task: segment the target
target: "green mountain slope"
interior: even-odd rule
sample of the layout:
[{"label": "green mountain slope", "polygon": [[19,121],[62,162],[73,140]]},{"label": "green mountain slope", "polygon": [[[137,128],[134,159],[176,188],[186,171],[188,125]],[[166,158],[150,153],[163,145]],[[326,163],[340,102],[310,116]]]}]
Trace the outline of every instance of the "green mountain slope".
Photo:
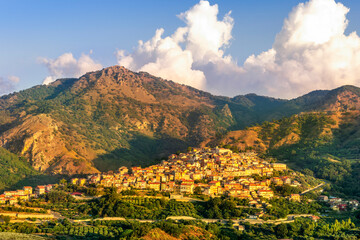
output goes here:
[{"label": "green mountain slope", "polygon": [[[143,72],[136,73],[119,66],[115,66],[99,71],[88,73],[77,79],[61,79],[49,85],[36,86],[26,90],[0,97],[0,146],[26,158],[34,169],[44,173],[59,174],[93,173],[100,171],[114,170],[123,165],[147,165],[179,150],[183,150],[190,146],[202,146],[215,143],[229,131],[243,129],[248,126],[305,112],[321,111],[325,113],[347,111],[360,109],[359,88],[347,86],[330,91],[316,91],[292,100],[283,100],[250,94],[231,98],[212,95],[206,92],[159,78]],[[256,131],[248,130],[249,134],[241,133],[245,139],[239,141],[241,146],[254,147],[263,150],[292,140],[279,135],[279,141],[262,140]],[[352,131],[352,127],[345,127],[345,121],[339,131]],[[293,133],[293,137],[304,138]],[[350,146],[354,141],[346,143]]]},{"label": "green mountain slope", "polygon": [[[61,79],[47,86],[38,86],[16,93],[0,97],[0,145],[27,158],[35,169],[51,173],[90,173],[100,171],[113,170],[123,165],[151,164],[155,160],[177,151],[185,149],[189,146],[196,146],[232,129],[236,129],[265,120],[267,114],[275,105],[286,101],[257,96],[245,97],[252,102],[251,106],[230,98],[217,96],[183,85],[161,79],[145,73],[134,73],[122,67],[116,66],[86,74],[78,79]],[[267,102],[275,102],[270,106]],[[264,111],[259,111],[257,107]]]},{"label": "green mountain slope", "polygon": [[21,158],[14,154],[1,147],[0,148],[0,190],[11,186],[23,179],[34,176],[39,175],[39,173],[33,169],[29,163],[25,159]]},{"label": "green mountain slope", "polygon": [[340,112],[336,111],[304,113],[279,120],[271,122],[264,122],[262,125],[249,128],[241,131],[230,132],[219,142],[228,147],[239,150],[252,149],[262,152],[265,156],[274,157],[286,163],[297,170],[304,171],[304,173],[328,180],[333,183],[333,189],[340,194],[355,196],[360,197],[360,130],[359,126],[360,122],[360,111],[355,109]]}]

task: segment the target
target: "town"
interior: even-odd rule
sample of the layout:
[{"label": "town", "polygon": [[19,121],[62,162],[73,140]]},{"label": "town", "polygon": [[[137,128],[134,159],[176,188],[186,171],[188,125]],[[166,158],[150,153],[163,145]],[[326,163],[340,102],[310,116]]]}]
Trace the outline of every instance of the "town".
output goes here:
[{"label": "town", "polygon": [[80,185],[87,184],[94,184],[106,187],[115,187],[120,191],[132,188],[139,189],[151,189],[158,191],[173,193],[173,197],[179,194],[191,194],[198,193],[210,196],[225,195],[242,198],[246,198],[257,201],[261,197],[266,198],[270,198],[274,196],[273,191],[269,188],[271,182],[278,184],[291,184],[299,187],[299,183],[286,176],[272,178],[261,181],[257,181],[250,177],[254,175],[265,176],[272,176],[274,171],[282,171],[286,170],[286,165],[281,163],[270,163],[259,158],[256,153],[252,152],[237,154],[228,149],[218,148],[209,148],[197,149],[195,148],[187,153],[174,154],[170,155],[167,161],[163,161],[159,164],[150,166],[146,168],[137,167],[133,167],[129,169],[125,167],[120,168],[118,173],[109,173],[89,176],[88,179],[72,179],[71,183]]},{"label": "town", "polygon": [[[270,199],[274,197],[274,192],[271,186],[278,186],[287,185],[301,188],[302,186],[295,178],[293,173],[289,174],[286,164],[267,161],[260,158],[257,153],[253,152],[235,153],[228,149],[215,147],[217,148],[190,148],[187,153],[172,154],[165,160],[158,164],[144,168],[140,167],[120,167],[116,173],[112,172],[90,175],[85,178],[73,178],[69,180],[71,184],[80,186],[115,187],[118,192],[131,189],[140,190],[150,190],[169,193],[170,199],[180,199],[184,196],[196,194],[212,197],[223,195],[238,198],[248,199],[250,206],[261,208],[264,204],[264,199]],[[27,201],[38,197],[46,193],[51,191],[54,185],[48,184],[35,187],[26,186],[21,189],[14,191],[5,191],[0,197],[0,204],[15,204],[21,201]],[[347,202],[339,198],[322,196],[317,200],[325,202],[329,201],[332,209],[336,211],[340,210],[343,211],[348,209],[355,210],[359,204],[355,199]],[[291,194],[287,199],[300,202],[300,194]],[[82,195],[82,193],[71,193],[73,196]],[[255,179],[254,175],[261,179]]]}]

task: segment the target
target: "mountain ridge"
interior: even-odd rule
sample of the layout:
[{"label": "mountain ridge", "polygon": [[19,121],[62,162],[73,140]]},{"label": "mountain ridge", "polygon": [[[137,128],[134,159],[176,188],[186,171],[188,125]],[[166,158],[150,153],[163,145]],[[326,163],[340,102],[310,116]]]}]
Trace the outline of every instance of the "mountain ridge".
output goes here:
[{"label": "mountain ridge", "polygon": [[115,66],[87,73],[79,78],[60,79],[48,85],[41,85],[15,93],[0,97],[0,145],[13,152],[26,157],[35,169],[45,173],[60,174],[92,173],[100,171],[114,170],[122,165],[152,164],[155,159],[159,159],[179,150],[183,150],[190,146],[194,146],[210,144],[229,131],[243,129],[247,126],[304,112],[321,111],[347,111],[354,108],[360,109],[357,99],[360,95],[359,87],[345,86],[330,91],[324,90],[316,91],[292,100],[279,99],[251,94],[236,96],[232,98],[214,95],[191,87],[156,77],[144,72],[135,73],[121,66]]}]

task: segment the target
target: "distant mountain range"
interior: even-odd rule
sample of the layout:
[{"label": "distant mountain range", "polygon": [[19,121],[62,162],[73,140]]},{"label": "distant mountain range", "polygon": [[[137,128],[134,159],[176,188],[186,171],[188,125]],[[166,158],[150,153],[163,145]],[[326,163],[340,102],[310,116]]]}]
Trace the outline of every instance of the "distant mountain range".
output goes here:
[{"label": "distant mountain range", "polygon": [[[238,149],[253,148],[266,152],[279,147],[305,140],[302,116],[316,112],[329,116],[332,121],[327,121],[317,136],[334,136],[333,132],[348,129],[350,124],[358,136],[357,130],[360,105],[360,89],[353,86],[345,86],[329,91],[315,91],[292,100],[278,99],[250,94],[237,96],[233,98],[218,96],[183,85],[156,77],[144,72],[136,73],[119,66],[115,66],[88,73],[79,78],[60,79],[49,85],[43,85],[0,97],[0,146],[27,159],[35,170],[51,174],[60,174],[92,173],[100,171],[114,170],[123,165],[148,165],[179,150],[184,150],[189,146],[202,146],[216,144],[230,145]],[[284,124],[302,126],[296,130],[285,130]],[[358,141],[357,137],[343,140],[338,147],[343,148],[347,141]],[[292,117],[287,120],[274,121],[285,117]],[[265,123],[261,126],[254,126]]]}]

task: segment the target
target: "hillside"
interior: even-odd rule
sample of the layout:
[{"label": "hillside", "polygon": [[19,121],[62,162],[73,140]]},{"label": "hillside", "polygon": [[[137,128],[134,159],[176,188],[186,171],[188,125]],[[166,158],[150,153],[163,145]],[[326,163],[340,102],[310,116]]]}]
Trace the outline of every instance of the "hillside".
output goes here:
[{"label": "hillside", "polygon": [[[60,79],[49,85],[43,85],[0,97],[0,146],[27,159],[35,170],[46,173],[61,174],[94,173],[99,171],[116,170],[119,166],[149,165],[173,152],[185,149],[189,146],[202,146],[219,142],[228,131],[244,129],[248,126],[305,112],[330,112],[353,111],[360,108],[358,87],[346,86],[330,91],[316,91],[292,100],[284,100],[249,94],[232,98],[217,96],[183,85],[156,77],[144,72],[136,73],[119,66],[115,66],[88,73],[77,79]],[[248,146],[264,150],[274,147],[301,137],[294,133],[286,138],[280,137],[279,141],[262,139],[256,130],[251,128],[241,132],[231,132],[226,136],[236,139],[245,138],[236,144],[242,149]]]},{"label": "hillside", "polygon": [[[185,149],[189,146],[196,146],[231,129],[238,129],[265,119],[267,115],[257,110],[257,106],[267,112],[285,101],[253,95],[246,97],[246,101],[239,101],[239,97],[233,99],[217,96],[183,85],[155,77],[143,72],[135,73],[119,66],[114,66],[100,71],[88,73],[78,79],[61,79],[47,86],[43,85],[5,96],[0,98],[0,145],[11,151],[27,158],[35,169],[44,172],[56,174],[93,173],[99,171],[113,170],[123,165],[129,166],[142,164],[146,165],[171,153]],[[271,100],[274,105],[267,105]]]},{"label": "hillside", "polygon": [[261,152],[268,157],[274,157],[289,164],[290,166],[307,174],[328,180],[334,183],[333,189],[342,194],[360,197],[360,189],[358,183],[360,179],[360,131],[359,129],[360,111],[353,108],[350,110],[303,113],[271,122],[265,122],[261,125],[247,128],[246,130],[233,131],[229,133],[218,142],[225,146],[240,151],[252,149]]},{"label": "hillside", "polygon": [[11,186],[15,184],[21,180],[29,177],[39,175],[39,173],[33,169],[30,165],[25,159],[21,158],[14,154],[1,147],[0,148],[0,189],[3,189],[7,187]]}]

